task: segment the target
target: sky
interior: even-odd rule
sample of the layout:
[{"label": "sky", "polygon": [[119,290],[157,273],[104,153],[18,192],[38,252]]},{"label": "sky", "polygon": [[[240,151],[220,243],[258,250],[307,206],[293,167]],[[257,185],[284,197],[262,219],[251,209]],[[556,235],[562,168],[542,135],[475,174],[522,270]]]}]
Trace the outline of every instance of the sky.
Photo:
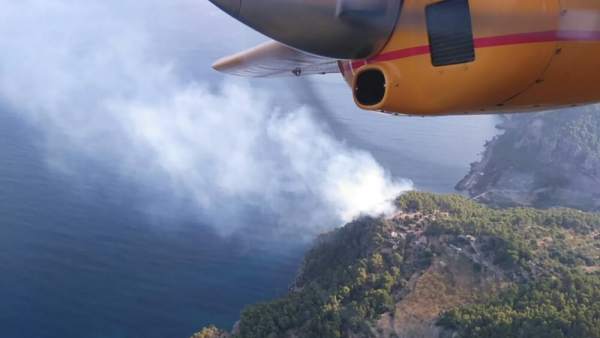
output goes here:
[{"label": "sky", "polygon": [[[189,206],[202,220],[211,224],[219,234],[226,236],[239,230],[249,212],[264,214],[279,233],[300,232],[309,235],[340,225],[362,214],[376,215],[393,212],[391,201],[399,194],[412,188],[411,181],[393,176],[367,152],[339,138],[314,108],[295,98],[293,87],[282,81],[267,82],[228,78],[215,73],[209,66],[217,58],[250,47],[266,39],[223,14],[206,0],[139,1],[129,0],[26,0],[20,1],[0,0],[0,49],[3,53],[0,69],[0,105],[40,130],[49,167],[69,175],[84,176],[89,169],[77,165],[82,158],[109,168],[121,178],[143,186],[151,186],[161,194],[161,202],[167,195],[175,211],[179,205]],[[146,201],[144,206],[150,215],[169,207]]]}]

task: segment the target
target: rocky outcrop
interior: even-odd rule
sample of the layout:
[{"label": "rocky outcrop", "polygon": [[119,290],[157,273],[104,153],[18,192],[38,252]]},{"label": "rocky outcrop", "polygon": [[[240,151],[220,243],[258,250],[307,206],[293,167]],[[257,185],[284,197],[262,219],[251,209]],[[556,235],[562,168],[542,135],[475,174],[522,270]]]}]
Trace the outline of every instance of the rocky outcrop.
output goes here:
[{"label": "rocky outcrop", "polygon": [[210,326],[205,328],[201,331],[193,335],[191,338],[230,338],[231,334],[227,332],[223,331],[219,329],[214,326]]},{"label": "rocky outcrop", "polygon": [[497,206],[571,207],[583,210],[594,211],[600,210],[600,109],[595,106],[554,112],[538,113],[505,116],[498,128],[504,132],[486,144],[486,149],[480,161],[472,164],[470,173],[456,186],[459,191],[466,191],[478,201]]}]

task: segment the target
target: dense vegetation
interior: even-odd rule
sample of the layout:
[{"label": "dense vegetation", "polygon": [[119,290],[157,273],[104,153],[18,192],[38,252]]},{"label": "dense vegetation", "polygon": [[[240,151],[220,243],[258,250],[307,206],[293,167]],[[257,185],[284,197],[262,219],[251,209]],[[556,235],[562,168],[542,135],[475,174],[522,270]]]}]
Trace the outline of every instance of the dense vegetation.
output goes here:
[{"label": "dense vegetation", "polygon": [[440,208],[451,212],[451,217],[437,221],[428,229],[429,234],[454,233],[489,237],[492,244],[487,249],[496,256],[494,262],[503,268],[521,272],[519,277],[512,287],[485,303],[471,305],[456,309],[444,314],[438,324],[458,332],[458,337],[480,338],[542,337],[549,338],[572,337],[600,337],[600,276],[596,273],[599,261],[600,243],[597,231],[600,227],[600,215],[590,214],[568,209],[557,209],[545,211],[524,208],[497,210],[474,204],[461,198],[414,194],[402,200],[404,207],[433,210]]},{"label": "dense vegetation", "polygon": [[391,310],[395,302],[393,293],[404,285],[406,272],[401,270],[411,268],[403,264],[403,257],[398,253],[381,253],[377,249],[384,239],[380,225],[375,219],[363,219],[347,226],[345,230],[328,235],[306,257],[303,272],[298,278],[296,292],[292,292],[289,296],[271,303],[255,305],[242,312],[239,337],[283,337],[289,331],[295,331],[301,337],[342,337],[348,332],[360,332],[366,335],[371,331],[369,324],[370,320],[376,319],[380,314]]},{"label": "dense vegetation", "polygon": [[409,280],[429,269],[436,257],[446,256],[449,249],[465,245],[465,238],[472,238],[472,246],[476,249],[477,261],[473,261],[473,272],[492,268],[506,279],[507,287],[475,304],[464,305],[439,315],[438,325],[463,337],[600,337],[600,277],[597,272],[600,266],[600,216],[568,209],[539,210],[523,208],[502,210],[492,209],[458,196],[441,196],[423,193],[409,193],[399,198],[396,203],[403,214],[392,219],[362,218],[322,237],[308,254],[293,289],[288,296],[272,302],[250,306],[243,312],[235,337],[344,337],[354,334],[361,337],[377,336],[379,332],[375,321],[384,313],[394,313],[395,305],[410,291]]},{"label": "dense vegetation", "polygon": [[483,338],[510,338],[514,337],[533,338],[559,338],[570,337],[587,338],[600,337],[600,278],[596,275],[588,275],[579,271],[571,271],[565,270],[562,274],[552,278],[545,278],[530,284],[521,284],[504,292],[489,303],[472,305],[453,310],[444,315],[439,324],[455,330],[459,333],[458,337]]}]

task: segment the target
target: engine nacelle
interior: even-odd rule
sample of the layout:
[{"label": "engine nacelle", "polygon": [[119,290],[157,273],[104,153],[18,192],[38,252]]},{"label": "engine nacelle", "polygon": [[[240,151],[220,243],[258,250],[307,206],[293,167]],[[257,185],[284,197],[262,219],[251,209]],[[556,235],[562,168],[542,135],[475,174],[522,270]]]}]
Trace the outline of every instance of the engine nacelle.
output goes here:
[{"label": "engine nacelle", "polygon": [[428,0],[405,1],[395,32],[389,42],[378,55],[362,60],[340,61],[340,69],[352,89],[356,104],[363,109],[419,115],[474,114],[504,111],[527,111],[600,102],[600,91],[596,90],[600,75],[600,2],[581,0],[537,0],[519,1],[451,0],[432,2]]}]

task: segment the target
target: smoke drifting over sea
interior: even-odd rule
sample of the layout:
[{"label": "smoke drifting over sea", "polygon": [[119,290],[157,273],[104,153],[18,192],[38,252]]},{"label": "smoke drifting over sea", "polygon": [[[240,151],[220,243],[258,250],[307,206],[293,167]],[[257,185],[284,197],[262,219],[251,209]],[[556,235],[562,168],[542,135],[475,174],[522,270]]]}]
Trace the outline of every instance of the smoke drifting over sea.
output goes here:
[{"label": "smoke drifting over sea", "polygon": [[[181,50],[186,47],[214,49],[220,31],[231,25],[206,1],[178,0],[174,1],[94,0],[28,0],[20,1],[0,0],[2,10],[0,14],[0,103],[45,132],[50,163],[67,163],[65,157],[86,156],[108,164],[122,175],[140,184],[152,184],[167,192],[171,200],[190,201],[217,230],[225,234],[233,232],[242,225],[247,211],[252,210],[273,218],[273,223],[289,230],[301,227],[311,233],[347,221],[360,214],[379,214],[392,211],[391,199],[412,186],[410,182],[392,178],[368,153],[354,148],[331,136],[309,107],[298,105],[293,108],[279,106],[269,90],[255,88],[249,83],[237,81],[222,83],[200,76],[192,68],[189,56],[181,57]],[[232,26],[224,38],[231,44],[244,40],[244,36],[234,36],[229,32],[242,26]],[[208,51],[193,54],[207,59],[198,61],[204,68],[213,57]]]}]

